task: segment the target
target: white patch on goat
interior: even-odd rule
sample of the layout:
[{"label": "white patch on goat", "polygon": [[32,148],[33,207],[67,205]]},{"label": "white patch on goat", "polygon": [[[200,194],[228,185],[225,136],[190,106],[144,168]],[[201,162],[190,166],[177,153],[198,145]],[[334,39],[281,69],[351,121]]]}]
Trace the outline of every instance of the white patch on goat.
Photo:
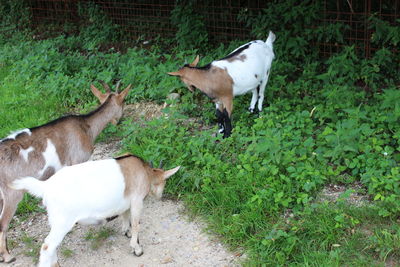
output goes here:
[{"label": "white patch on goat", "polygon": [[63,167],[60,161],[59,157],[57,153],[56,148],[49,138],[48,140],[47,138],[47,144],[46,149],[42,154],[44,158],[45,162],[45,163],[44,167],[39,171],[39,176],[42,176],[48,167],[53,167],[55,170],[56,171],[62,168]]},{"label": "white patch on goat", "polygon": [[[241,95],[251,91],[253,92],[252,100],[249,109],[253,111],[257,100],[259,109],[261,112],[265,87],[268,81],[270,67],[275,56],[273,50],[272,42],[276,37],[271,33],[266,42],[259,40],[248,43],[241,46],[233,51],[231,52],[233,53],[244,46],[248,45],[248,47],[239,53],[236,57],[243,57],[243,60],[231,60],[231,58],[221,60],[213,61],[212,66],[225,69],[233,81],[233,96]],[[256,90],[258,86],[260,90]]]},{"label": "white patch on goat", "polygon": [[30,130],[31,129],[25,128],[27,129],[18,130],[9,134],[6,138],[0,140],[0,142],[1,142],[6,139],[15,139],[19,134],[26,133],[29,135],[31,135],[32,134]]},{"label": "white patch on goat", "polygon": [[76,222],[91,223],[95,223],[99,220],[123,213],[130,207],[130,199],[124,197],[125,183],[124,177],[119,164],[113,159],[98,161],[92,161],[65,167],[60,170],[54,175],[46,181],[46,191],[42,201],[47,207],[49,214],[49,218],[68,215],[68,217]]},{"label": "white patch on goat", "polygon": [[29,147],[26,149],[21,149],[20,152],[21,157],[23,157],[25,161],[28,161],[29,153],[35,150],[34,149],[33,147]]}]

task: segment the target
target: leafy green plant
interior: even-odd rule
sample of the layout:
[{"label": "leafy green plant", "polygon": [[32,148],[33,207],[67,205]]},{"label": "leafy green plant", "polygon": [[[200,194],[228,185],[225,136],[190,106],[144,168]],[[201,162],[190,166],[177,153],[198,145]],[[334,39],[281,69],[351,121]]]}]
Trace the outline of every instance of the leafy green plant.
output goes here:
[{"label": "leafy green plant", "polygon": [[175,39],[181,49],[190,49],[194,48],[203,47],[207,44],[208,40],[208,34],[204,23],[204,19],[202,15],[195,11],[196,5],[195,7],[196,1],[190,0],[184,0],[180,1],[177,1],[175,7],[171,13],[171,21],[174,26],[178,29],[175,35]]},{"label": "leafy green plant", "polygon": [[78,14],[88,24],[81,28],[81,37],[83,40],[84,48],[90,51],[97,49],[101,43],[109,42],[117,40],[120,36],[120,32],[117,25],[112,23],[112,22],[101,8],[93,2],[79,2],[78,9]]},{"label": "leafy green plant", "polygon": [[26,2],[22,0],[11,1],[9,0],[2,0],[0,7],[0,24],[2,27],[2,31],[13,31],[16,27],[23,28],[27,26],[30,18],[30,14]]}]

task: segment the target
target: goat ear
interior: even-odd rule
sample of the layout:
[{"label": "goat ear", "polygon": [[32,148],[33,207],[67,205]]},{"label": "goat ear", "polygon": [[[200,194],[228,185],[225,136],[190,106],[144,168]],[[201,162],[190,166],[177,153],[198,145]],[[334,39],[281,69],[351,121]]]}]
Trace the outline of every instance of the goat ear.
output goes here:
[{"label": "goat ear", "polygon": [[163,176],[164,180],[168,179],[169,177],[173,175],[179,170],[181,166],[177,166],[179,167],[176,167],[170,170],[166,171],[165,170]]},{"label": "goat ear", "polygon": [[91,85],[91,90],[94,95],[99,99],[101,103],[103,103],[107,97],[107,95],[102,93],[92,84]]},{"label": "goat ear", "polygon": [[192,67],[196,67],[199,61],[199,55],[197,55],[195,59],[190,65]]},{"label": "goat ear", "polygon": [[124,99],[131,89],[131,84],[129,84],[120,94],[119,92],[119,96],[121,100]]},{"label": "goat ear", "polygon": [[178,72],[169,72],[166,74],[173,76],[179,76],[180,77],[181,76],[180,72],[176,71]]}]

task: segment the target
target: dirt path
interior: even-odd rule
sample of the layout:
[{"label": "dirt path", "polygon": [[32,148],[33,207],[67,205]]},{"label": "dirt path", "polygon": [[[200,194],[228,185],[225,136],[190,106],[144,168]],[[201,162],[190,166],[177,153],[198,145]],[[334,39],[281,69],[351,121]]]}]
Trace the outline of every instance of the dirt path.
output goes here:
[{"label": "dirt path", "polygon": [[[130,252],[129,239],[121,234],[119,218],[100,226],[88,226],[76,225],[73,229],[65,238],[58,250],[59,264],[63,266],[97,267],[102,266],[117,266],[121,267],[136,266],[144,267],[159,266],[200,266],[204,267],[213,266],[239,266],[240,256],[234,253],[229,252],[219,243],[201,230],[205,228],[203,223],[188,220],[187,216],[183,213],[184,208],[182,203],[169,200],[159,201],[147,197],[140,223],[139,237],[145,253],[140,257],[136,257]],[[17,260],[10,264],[0,264],[0,266],[33,266],[41,244],[48,233],[47,217],[45,213],[39,213],[16,225],[9,233],[9,241],[11,245],[13,255],[17,255]],[[97,144],[92,159],[96,160],[113,156],[119,150],[119,141]],[[95,237],[90,239],[90,235]]]}]

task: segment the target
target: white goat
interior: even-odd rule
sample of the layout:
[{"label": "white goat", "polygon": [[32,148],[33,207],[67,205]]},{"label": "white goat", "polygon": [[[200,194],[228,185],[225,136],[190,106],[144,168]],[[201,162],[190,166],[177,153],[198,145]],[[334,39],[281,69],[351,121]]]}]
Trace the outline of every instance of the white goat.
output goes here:
[{"label": "white goat", "polygon": [[133,155],[125,155],[118,158],[87,162],[63,168],[46,181],[40,181],[32,177],[28,177],[16,180],[10,185],[13,189],[26,190],[33,195],[43,198],[43,202],[47,209],[51,230],[41,248],[39,266],[44,267],[57,265],[57,248],[65,236],[77,222],[84,224],[96,224],[102,222],[108,218],[123,214],[122,231],[125,233],[129,232],[129,227],[131,223],[131,236],[130,245],[134,254],[139,257],[143,254],[143,250],[138,240],[139,220],[144,198],[150,193],[160,199],[167,179],[179,170],[180,166],[170,170],[155,169],[141,159]]},{"label": "white goat", "polygon": [[109,86],[103,83],[108,93],[102,93],[95,87],[91,84],[91,89],[94,95],[99,99],[102,104],[95,110],[85,115],[70,115],[53,121],[41,126],[23,130],[15,133],[0,141],[0,186],[1,196],[0,207],[1,211],[0,220],[0,249],[1,261],[9,262],[15,259],[8,251],[6,237],[9,224],[14,214],[18,204],[22,198],[23,192],[12,189],[6,186],[18,177],[27,176],[31,176],[44,181],[62,167],[87,161],[91,156],[95,139],[105,126],[110,122],[116,123],[122,115],[123,109],[123,102],[130,89],[130,86],[120,93],[111,93]]},{"label": "white goat", "polygon": [[252,98],[249,109],[253,113],[258,99],[258,110],[261,111],[264,97],[264,91],[269,77],[271,65],[274,58],[273,45],[275,38],[275,34],[270,31],[266,42],[259,40],[250,42],[241,46],[222,59],[216,60],[205,66],[201,67],[196,67],[199,61],[199,56],[190,64],[185,65],[177,71],[167,73],[170,75],[180,77],[191,92],[196,87],[216,102],[216,114],[218,123],[220,128],[220,132],[224,132],[224,137],[230,136],[232,128],[231,121],[231,115],[233,108],[233,96],[240,95],[252,91]]}]

